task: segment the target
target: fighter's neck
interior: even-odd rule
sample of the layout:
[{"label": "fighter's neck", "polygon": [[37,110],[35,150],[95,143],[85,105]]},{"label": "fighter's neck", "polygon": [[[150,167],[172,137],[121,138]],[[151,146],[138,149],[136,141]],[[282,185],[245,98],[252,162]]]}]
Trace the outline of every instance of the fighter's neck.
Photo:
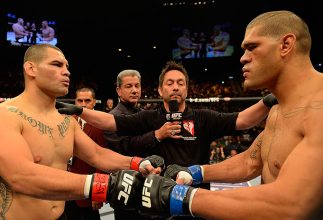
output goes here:
[{"label": "fighter's neck", "polygon": [[41,113],[39,112],[45,113],[43,112],[50,113],[56,111],[55,106],[56,100],[54,97],[50,97],[44,94],[36,94],[26,91],[24,91],[19,97],[21,104],[22,102],[24,106],[33,109],[33,111],[37,112]]},{"label": "fighter's neck", "polygon": [[315,70],[307,70],[309,71],[292,74],[278,79],[273,87],[268,89],[273,93],[277,99],[281,107],[288,106],[296,102],[306,95],[312,92],[315,92],[315,90],[319,89],[317,85],[319,82],[323,82],[323,75]]}]

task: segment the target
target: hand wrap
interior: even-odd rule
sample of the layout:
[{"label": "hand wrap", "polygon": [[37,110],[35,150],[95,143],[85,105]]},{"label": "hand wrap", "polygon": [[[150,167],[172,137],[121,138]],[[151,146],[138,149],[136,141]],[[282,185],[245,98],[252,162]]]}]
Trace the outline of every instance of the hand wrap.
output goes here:
[{"label": "hand wrap", "polygon": [[201,166],[197,165],[191,166],[186,168],[175,164],[168,166],[164,174],[165,177],[169,177],[174,180],[176,181],[179,177],[180,178],[184,179],[184,184],[187,185],[194,185],[199,184],[203,182],[203,169]]}]

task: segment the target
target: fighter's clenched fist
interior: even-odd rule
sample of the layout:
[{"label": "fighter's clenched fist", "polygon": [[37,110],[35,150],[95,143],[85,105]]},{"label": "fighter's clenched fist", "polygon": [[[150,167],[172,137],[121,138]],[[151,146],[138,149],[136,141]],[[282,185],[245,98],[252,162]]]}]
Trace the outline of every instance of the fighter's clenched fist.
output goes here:
[{"label": "fighter's clenched fist", "polygon": [[139,212],[141,215],[148,216],[169,217],[175,215],[187,216],[191,216],[192,214],[190,210],[192,200],[195,193],[197,189],[189,186],[179,185],[175,182],[169,178],[167,178],[149,174],[146,178],[143,186],[141,204],[139,208]]},{"label": "fighter's clenched fist", "polygon": [[111,207],[115,209],[119,209],[132,210],[136,209],[141,200],[141,195],[142,189],[144,182],[144,178],[141,173],[136,171],[130,170],[123,170],[116,173],[113,173],[109,175],[105,174],[97,174],[89,175],[86,182],[84,190],[85,197],[93,201],[104,202],[109,202]]}]

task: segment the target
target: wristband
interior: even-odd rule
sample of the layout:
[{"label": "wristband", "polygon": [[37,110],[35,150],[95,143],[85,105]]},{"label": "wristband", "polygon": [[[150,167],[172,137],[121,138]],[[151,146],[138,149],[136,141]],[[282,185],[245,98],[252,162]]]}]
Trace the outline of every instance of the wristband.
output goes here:
[{"label": "wristband", "polygon": [[108,201],[106,199],[108,188],[109,175],[105,174],[95,173],[97,174],[93,174],[91,186],[90,188],[89,199],[93,201],[100,202],[104,202]]},{"label": "wristband", "polygon": [[184,215],[183,206],[183,201],[186,194],[187,189],[188,191],[189,186],[177,184],[178,185],[175,185],[170,196],[170,212],[172,216],[175,215],[179,215],[183,216]]},{"label": "wristband", "polygon": [[93,175],[87,175],[84,188],[84,196],[85,198],[89,198],[90,189]]},{"label": "wristband", "polygon": [[198,165],[193,165],[195,166],[186,167],[190,170],[193,180],[192,185],[194,185],[202,183],[203,181],[204,172],[203,167]]},{"label": "wristband", "polygon": [[142,159],[143,158],[137,157],[132,157],[130,163],[130,169],[133,170],[139,171],[139,165]]},{"label": "wristband", "polygon": [[189,211],[192,216],[195,217],[193,214],[191,209],[193,198],[195,194],[198,189],[199,188],[194,188],[196,189],[193,189],[190,195],[189,202]]}]

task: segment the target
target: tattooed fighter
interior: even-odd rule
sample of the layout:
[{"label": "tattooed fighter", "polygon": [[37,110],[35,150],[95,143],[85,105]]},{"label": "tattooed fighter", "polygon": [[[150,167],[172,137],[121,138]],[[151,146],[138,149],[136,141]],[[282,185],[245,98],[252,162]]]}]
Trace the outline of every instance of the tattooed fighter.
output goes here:
[{"label": "tattooed fighter", "polygon": [[[56,97],[68,94],[69,80],[68,62],[60,49],[48,44],[34,45],[27,49],[24,59],[24,65],[25,91],[17,97],[0,104],[0,219],[13,220],[22,219],[29,220],[45,220],[65,219],[63,213],[65,200],[74,200],[88,198],[94,201],[103,202],[108,201],[113,208],[135,209],[138,196],[136,195],[137,191],[141,193],[143,177],[141,173],[160,173],[160,167],[154,170],[153,166],[163,166],[163,158],[152,156],[144,159],[136,157],[127,157],[101,147],[94,142],[85,134],[72,116],[59,114],[55,107]],[[89,175],[82,175],[71,173],[66,171],[68,159],[74,154],[91,165],[107,172],[117,172],[110,175],[99,174]],[[132,186],[125,193],[124,184]],[[111,130],[116,129],[112,125]]]},{"label": "tattooed fighter", "polygon": [[[185,168],[174,165],[167,169],[166,174],[181,182],[189,185],[193,178],[193,184],[200,182],[221,182],[234,183],[250,180],[262,174],[263,184],[258,186],[212,192],[208,190],[174,184],[166,178],[150,175],[146,177],[146,182],[150,184],[150,199],[158,195],[158,200],[151,207],[143,206],[139,213],[146,215],[194,215],[209,219],[274,219],[323,219],[323,159],[323,74],[315,70],[310,59],[311,38],[308,27],[300,17],[290,11],[275,11],[262,14],[251,21],[247,27],[242,45],[244,53],[241,59],[246,88],[251,89],[268,88],[278,99],[279,104],[272,107],[268,117],[265,129],[258,137],[247,151],[217,164],[212,165],[194,166]],[[186,174],[180,170],[187,170]]]}]

